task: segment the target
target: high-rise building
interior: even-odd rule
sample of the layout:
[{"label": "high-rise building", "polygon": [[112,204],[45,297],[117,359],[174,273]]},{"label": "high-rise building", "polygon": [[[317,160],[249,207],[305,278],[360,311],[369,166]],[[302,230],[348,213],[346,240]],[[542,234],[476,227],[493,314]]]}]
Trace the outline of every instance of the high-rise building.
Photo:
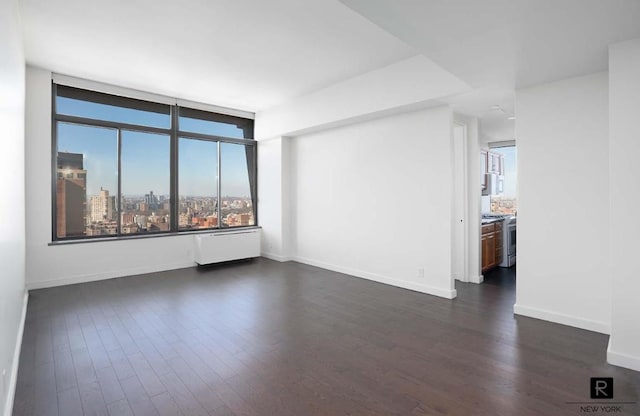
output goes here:
[{"label": "high-rise building", "polygon": [[158,206],[158,198],[155,194],[151,190],[149,194],[145,194],[144,200],[146,205],[147,205],[148,209],[156,209]]},{"label": "high-rise building", "polygon": [[108,190],[101,188],[99,195],[90,196],[90,206],[91,204],[90,218],[91,222],[97,222],[112,221],[114,218],[114,214],[116,210],[115,196],[110,196]]},{"label": "high-rise building", "polygon": [[69,236],[83,236],[85,228],[86,202],[86,171],[83,167],[83,154],[74,153],[58,152],[57,157],[56,207],[57,232],[57,236],[61,238]]}]

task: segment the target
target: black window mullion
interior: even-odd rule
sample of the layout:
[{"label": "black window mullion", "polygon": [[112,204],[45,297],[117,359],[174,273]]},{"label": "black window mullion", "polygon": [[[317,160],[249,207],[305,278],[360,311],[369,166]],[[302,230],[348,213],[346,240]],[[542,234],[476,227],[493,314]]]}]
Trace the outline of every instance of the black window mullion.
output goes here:
[{"label": "black window mullion", "polygon": [[170,176],[171,180],[170,185],[170,214],[171,218],[170,225],[171,232],[178,232],[179,226],[179,216],[178,179],[179,171],[178,166],[179,156],[178,133],[178,111],[177,106],[171,106],[171,117],[170,154]]},{"label": "black window mullion", "polygon": [[159,128],[150,126],[138,125],[120,122],[116,122],[105,120],[99,120],[88,118],[62,114],[54,114],[54,120],[74,124],[117,129],[121,128],[126,130],[143,132],[161,134],[170,134],[171,129]]},{"label": "black window mullion", "polygon": [[258,224],[258,213],[257,209],[258,191],[258,178],[257,173],[258,165],[257,167],[258,150],[258,146],[251,146],[253,153],[252,167],[248,166],[249,174],[253,176],[253,182],[251,186],[252,196],[252,207],[254,219],[254,225],[257,226]]},{"label": "black window mullion", "polygon": [[221,201],[222,203],[221,192],[221,186],[222,182],[221,171],[221,142],[217,140],[217,211],[218,221],[217,228],[220,229],[222,228]]},{"label": "black window mullion", "polygon": [[254,120],[240,117],[223,114],[202,110],[185,107],[180,107],[179,110],[182,117],[214,122],[231,125],[235,126],[243,131],[243,138],[248,139],[253,139],[254,127]]},{"label": "black window mullion", "polygon": [[122,192],[122,180],[121,169],[122,165],[121,161],[122,151],[122,130],[118,128],[117,131],[117,148],[118,178],[117,201],[116,211],[117,219],[117,230],[116,234],[120,236],[122,235],[121,222],[122,217],[121,212],[121,208],[123,203]]},{"label": "black window mullion", "polygon": [[51,189],[53,197],[52,198],[52,241],[58,240],[58,235],[57,231],[58,227],[57,218],[57,134],[58,123],[55,118],[56,112],[57,84],[52,82],[52,89],[51,106],[52,110],[51,121],[51,132],[52,136],[51,143],[51,172],[52,176]]},{"label": "black window mullion", "polygon": [[57,89],[57,96],[83,101],[113,106],[162,114],[169,114],[170,109],[170,105],[166,104],[121,96],[94,91],[63,85],[59,85]]},{"label": "black window mullion", "polygon": [[[52,82],[52,112],[51,116],[52,126],[51,157],[52,167],[52,241],[94,238],[87,235],[58,238],[57,209],[57,167],[58,123],[65,123],[112,129],[116,131],[117,149],[117,202],[114,208],[116,219],[116,237],[129,237],[129,233],[124,235],[122,218],[124,201],[122,176],[123,160],[123,132],[128,130],[153,134],[162,134],[169,135],[170,183],[169,195],[170,199],[169,211],[170,215],[169,233],[180,233],[179,220],[180,209],[179,192],[179,159],[180,137],[191,138],[215,143],[217,150],[217,179],[216,214],[218,218],[216,229],[223,229],[222,196],[222,158],[223,142],[245,146],[253,212],[254,225],[257,225],[257,144],[253,139],[254,120],[239,117],[207,112],[201,110],[183,109],[178,106],[150,102],[64,86]],[[102,120],[94,118],[87,118],[69,114],[58,114],[57,101],[58,96],[84,101],[158,113],[168,114],[170,119],[170,128],[148,126],[116,121]],[[244,138],[235,138],[218,136],[194,132],[180,132],[180,115],[235,125],[244,131]],[[85,224],[91,208],[85,200]]]},{"label": "black window mullion", "polygon": [[251,139],[247,139],[233,138],[223,136],[208,134],[194,132],[182,131],[178,130],[178,135],[181,137],[187,137],[193,139],[200,140],[215,141],[219,141],[225,143],[229,143],[245,145],[251,146],[256,144],[255,140]]}]

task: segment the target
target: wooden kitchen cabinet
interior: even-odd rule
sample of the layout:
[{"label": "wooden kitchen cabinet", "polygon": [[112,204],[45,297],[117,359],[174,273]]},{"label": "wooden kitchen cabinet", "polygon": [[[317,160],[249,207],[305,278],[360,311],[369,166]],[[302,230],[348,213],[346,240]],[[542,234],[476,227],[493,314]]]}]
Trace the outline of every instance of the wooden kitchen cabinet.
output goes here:
[{"label": "wooden kitchen cabinet", "polygon": [[501,221],[496,223],[486,224],[482,226],[481,237],[482,263],[482,273],[489,270],[500,264],[502,257],[502,229],[503,225]]},{"label": "wooden kitchen cabinet", "polygon": [[495,252],[495,266],[498,266],[502,262],[503,248],[503,222],[498,222],[494,224],[495,242],[496,247]]},{"label": "wooden kitchen cabinet", "polygon": [[487,234],[483,234],[481,239],[482,243],[482,271],[484,272],[494,267],[495,265],[495,234],[492,232]]}]

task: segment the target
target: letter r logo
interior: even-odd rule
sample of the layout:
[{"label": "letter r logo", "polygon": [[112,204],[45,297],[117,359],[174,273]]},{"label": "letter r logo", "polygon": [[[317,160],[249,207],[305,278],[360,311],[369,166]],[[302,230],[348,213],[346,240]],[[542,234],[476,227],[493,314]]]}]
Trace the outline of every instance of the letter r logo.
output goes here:
[{"label": "letter r logo", "polygon": [[592,377],[590,385],[590,395],[591,399],[613,399],[613,378],[609,377]]}]

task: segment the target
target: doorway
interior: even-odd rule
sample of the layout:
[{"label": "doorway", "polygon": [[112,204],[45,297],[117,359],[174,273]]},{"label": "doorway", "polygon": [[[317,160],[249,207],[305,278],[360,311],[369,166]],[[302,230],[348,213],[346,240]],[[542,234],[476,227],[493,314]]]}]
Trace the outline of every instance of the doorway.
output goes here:
[{"label": "doorway", "polygon": [[488,143],[488,147],[481,149],[480,154],[481,164],[484,168],[483,175],[481,203],[482,222],[481,241],[482,274],[484,283],[489,284],[515,288],[516,280],[517,242],[517,149],[514,141],[509,142]]}]

